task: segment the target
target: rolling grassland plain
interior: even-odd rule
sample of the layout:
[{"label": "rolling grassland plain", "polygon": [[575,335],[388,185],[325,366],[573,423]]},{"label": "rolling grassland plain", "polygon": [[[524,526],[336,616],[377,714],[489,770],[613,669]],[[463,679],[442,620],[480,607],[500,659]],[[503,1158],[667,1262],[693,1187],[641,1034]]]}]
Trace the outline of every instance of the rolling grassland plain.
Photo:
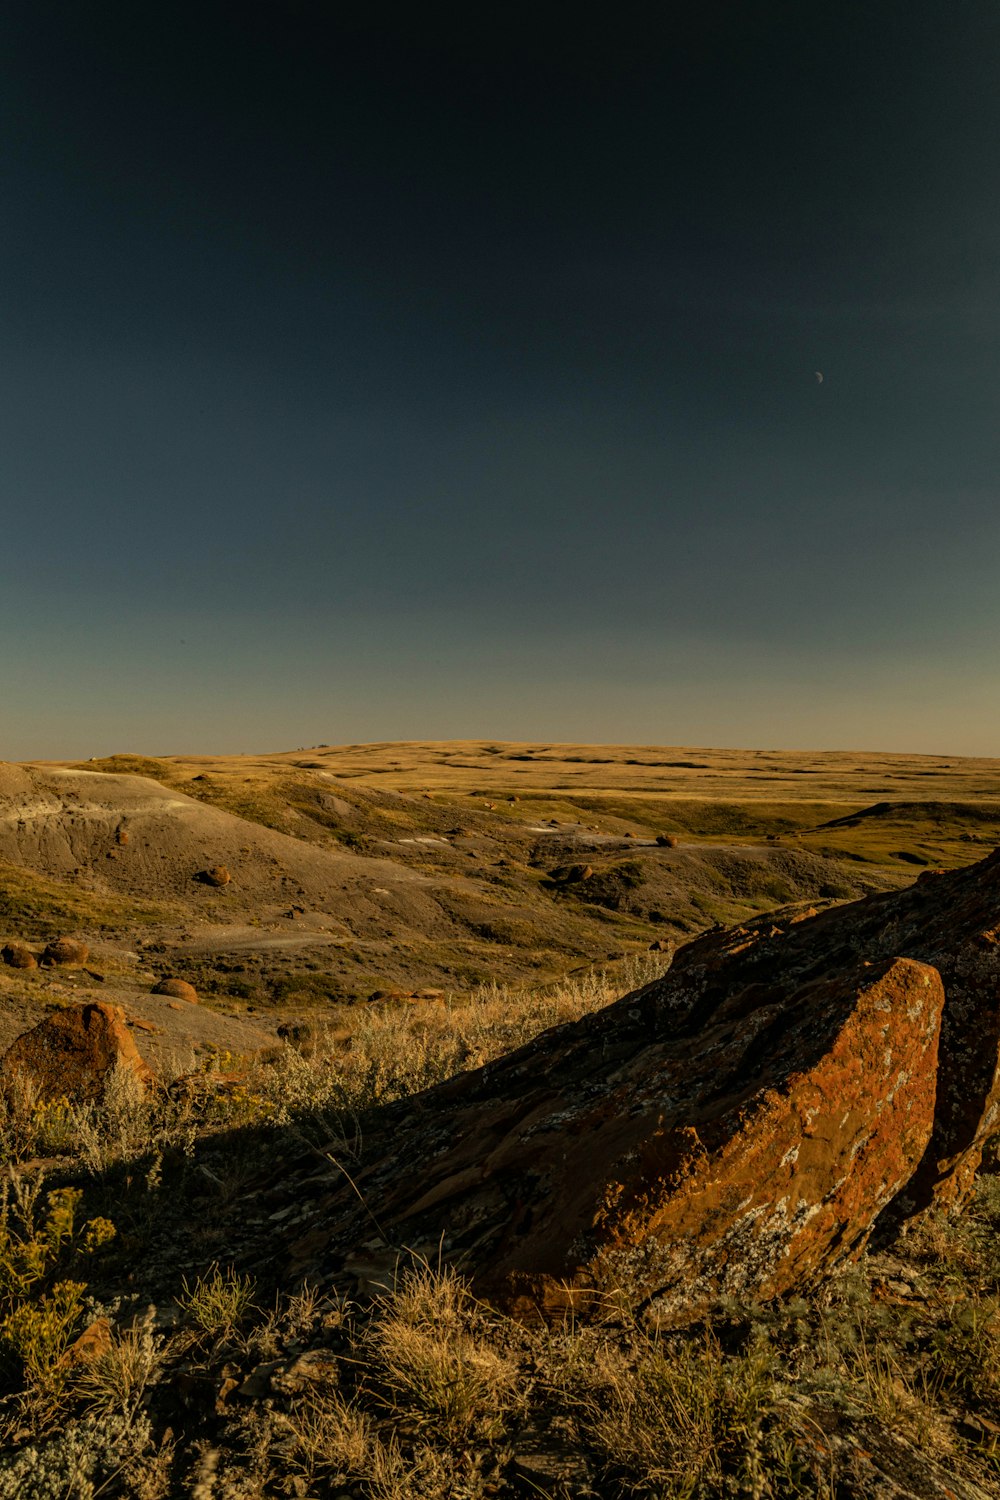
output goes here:
[{"label": "rolling grassland plain", "polygon": [[[0,1497],[256,1500],[275,1495],[362,1500],[476,1500],[490,1496],[617,1497],[813,1496],[972,1500],[1000,1494],[1000,1194],[988,1170],[962,1214],[931,1213],[823,1283],[767,1305],[726,1303],[691,1327],[658,1334],[635,1317],[627,1285],[601,1320],[523,1324],[478,1301],[442,1259],[356,1259],[350,1277],[323,1273],[324,1199],[352,1182],[385,1109],[599,1008],[667,971],[674,948],[703,932],[776,910],[794,915],[910,885],[922,872],[970,866],[1000,845],[1000,760],[900,755],[465,742],[313,747],[263,756],[118,756],[78,763],[0,764],[0,942],[38,957],[55,936],[86,944],[83,962],[0,969],[0,1047],[51,1016],[96,1000],[122,1006],[137,1045],[163,1082],[151,1093],[117,1072],[92,1099],[48,1096],[8,1080],[0,1097]],[[197,1005],[149,993],[166,976],[194,985]]]}]

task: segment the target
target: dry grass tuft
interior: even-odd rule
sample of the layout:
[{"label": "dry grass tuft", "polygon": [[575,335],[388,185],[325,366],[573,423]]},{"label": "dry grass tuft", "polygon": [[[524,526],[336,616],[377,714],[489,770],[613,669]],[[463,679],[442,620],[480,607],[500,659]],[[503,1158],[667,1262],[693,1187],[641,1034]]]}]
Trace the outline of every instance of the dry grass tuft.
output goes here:
[{"label": "dry grass tuft", "polygon": [[474,1331],[479,1307],[460,1278],[450,1268],[435,1272],[426,1266],[404,1271],[397,1286],[383,1298],[365,1345],[393,1404],[407,1409],[416,1425],[436,1429],[454,1442],[497,1431],[516,1394],[518,1375],[516,1364],[490,1345],[487,1333]]},{"label": "dry grass tuft", "polygon": [[231,1268],[224,1271],[216,1265],[190,1286],[185,1278],[182,1283],[183,1293],[178,1302],[185,1320],[198,1331],[214,1337],[230,1334],[247,1320],[255,1305],[255,1284],[251,1278],[238,1276]]}]

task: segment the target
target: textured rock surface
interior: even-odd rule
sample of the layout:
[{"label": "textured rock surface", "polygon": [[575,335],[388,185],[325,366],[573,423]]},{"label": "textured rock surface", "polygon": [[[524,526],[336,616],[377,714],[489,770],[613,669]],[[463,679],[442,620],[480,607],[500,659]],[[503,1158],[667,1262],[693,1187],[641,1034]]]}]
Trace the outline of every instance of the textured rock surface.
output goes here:
[{"label": "textured rock surface", "polygon": [[302,1236],[303,1254],[324,1237],[323,1263],[373,1274],[402,1247],[445,1256],[470,1274],[479,1292],[524,1317],[573,1307],[596,1312],[622,1288],[632,1305],[666,1321],[688,1319],[718,1294],[767,1296],[809,1281],[863,1246],[880,1212],[913,1201],[953,1201],[964,1194],[983,1139],[995,1128],[1000,996],[1000,855],[975,867],[921,880],[907,891],[821,912],[772,917],[754,926],[706,936],[681,950],[668,976],[578,1023],[551,1031],[511,1056],[389,1109],[366,1136],[365,1160],[351,1182],[323,1203],[316,1228]]},{"label": "textured rock surface", "polygon": [[933,965],[942,975],[947,998],[943,1016],[934,1131],[928,1150],[907,1192],[904,1208],[909,1211],[936,1203],[946,1206],[962,1203],[969,1194],[985,1141],[1000,1128],[1000,855],[998,851],[976,865],[947,873],[927,872],[903,892],[880,895],[789,922],[770,916],[725,932],[708,934],[678,951],[668,978],[673,1006],[691,1022],[706,1021],[728,993],[738,972],[742,983],[764,987],[793,975],[806,979],[862,957],[873,963],[898,954]]},{"label": "textured rock surface", "polygon": [[222,887],[228,885],[231,881],[231,873],[226,865],[216,865],[199,872],[197,878],[203,883],[215,887]]},{"label": "textured rock surface", "polygon": [[480,1291],[518,1315],[553,1314],[569,1306],[594,1312],[625,1287],[630,1300],[662,1318],[684,1317],[721,1293],[765,1295],[781,1292],[863,1244],[874,1218],[907,1182],[929,1139],[933,1122],[934,1072],[943,990],[932,968],[903,960],[759,997],[752,1009],[738,991],[705,1028],[679,1036],[668,1008],[659,1015],[641,998],[546,1036],[512,1057],[428,1095],[424,1140],[436,1148],[421,1173],[409,1148],[406,1180],[359,1186],[381,1224],[393,1224],[398,1242],[424,1244],[443,1234],[446,1252],[466,1262]]},{"label": "textured rock surface", "polygon": [[18,969],[33,969],[38,965],[34,954],[23,944],[14,942],[6,945],[0,950],[0,959],[7,966]]},{"label": "textured rock surface", "polygon": [[184,1000],[194,1004],[198,1004],[198,994],[194,986],[187,981],[172,977],[167,977],[162,979],[152,988],[151,993],[155,995],[162,995]]},{"label": "textured rock surface", "polygon": [[48,942],[42,954],[41,961],[43,965],[81,966],[86,964],[89,954],[88,946],[80,941],[65,937],[59,937]]},{"label": "textured rock surface", "polygon": [[59,1011],[16,1040],[0,1058],[0,1079],[18,1073],[30,1080],[43,1100],[67,1096],[74,1101],[99,1097],[108,1073],[115,1067],[126,1067],[144,1084],[152,1083],[152,1072],[141,1057],[125,1024],[124,1012],[120,1007],[98,1002]]}]

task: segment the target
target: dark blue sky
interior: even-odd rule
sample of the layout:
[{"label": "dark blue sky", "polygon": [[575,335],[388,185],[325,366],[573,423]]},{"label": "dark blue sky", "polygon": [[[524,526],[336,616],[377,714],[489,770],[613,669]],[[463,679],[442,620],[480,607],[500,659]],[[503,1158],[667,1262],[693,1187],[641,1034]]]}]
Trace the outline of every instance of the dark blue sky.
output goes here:
[{"label": "dark blue sky", "polygon": [[1000,10],[982,3],[739,4],[615,7],[588,21],[571,6],[104,3],[8,0],[0,12],[0,502],[0,701],[7,758],[195,750],[224,752],[373,739],[476,736],[729,745],[847,747],[1000,754],[998,435],[1000,297]]}]

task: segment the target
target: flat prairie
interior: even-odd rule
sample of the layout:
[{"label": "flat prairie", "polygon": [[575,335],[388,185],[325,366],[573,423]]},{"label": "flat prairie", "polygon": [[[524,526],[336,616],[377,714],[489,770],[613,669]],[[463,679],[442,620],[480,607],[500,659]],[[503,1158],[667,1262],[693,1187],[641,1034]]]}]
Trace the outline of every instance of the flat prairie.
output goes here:
[{"label": "flat prairie", "polygon": [[541,793],[567,789],[701,799],[865,802],[874,797],[942,797],[959,801],[1000,798],[1000,760],[874,752],[717,749],[688,747],[555,744],[472,740],[328,745],[271,754],[216,757],[190,755],[166,757],[155,764],[172,765],[189,774],[272,775],[291,768],[327,770],[340,779],[368,781],[397,790],[467,791],[480,785],[497,792],[508,786]]}]

